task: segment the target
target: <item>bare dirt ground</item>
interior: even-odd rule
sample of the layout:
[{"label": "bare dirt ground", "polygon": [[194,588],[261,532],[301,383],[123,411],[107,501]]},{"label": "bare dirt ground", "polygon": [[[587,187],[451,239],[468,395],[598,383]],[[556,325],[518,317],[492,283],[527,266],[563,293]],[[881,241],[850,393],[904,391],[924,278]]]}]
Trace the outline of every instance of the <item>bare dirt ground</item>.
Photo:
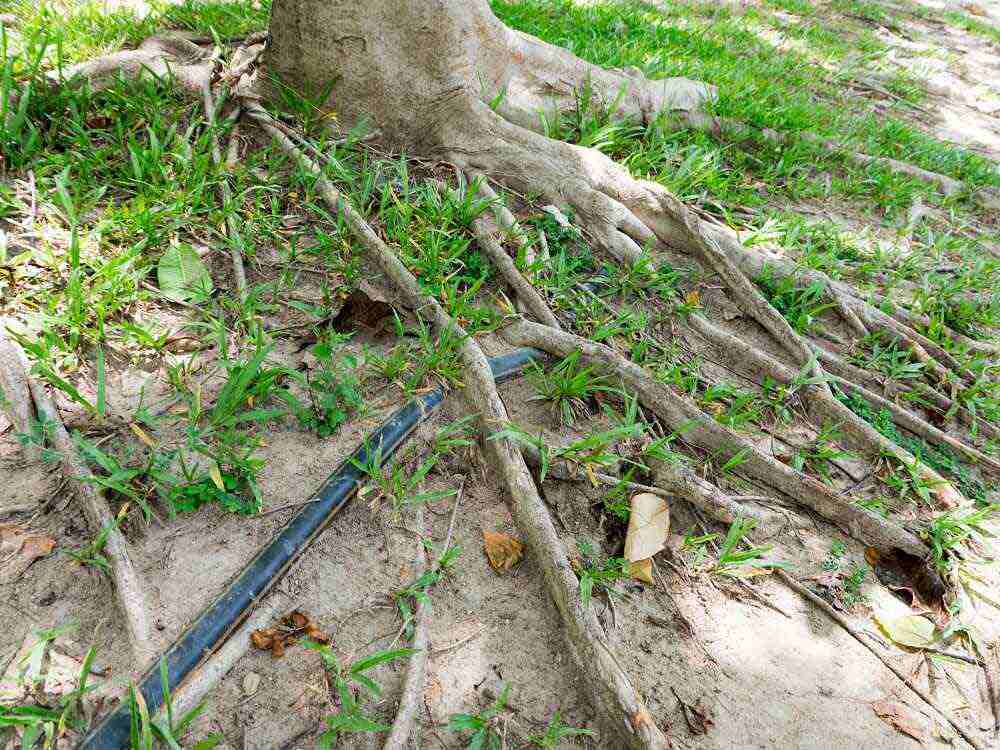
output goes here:
[{"label": "bare dirt ground", "polygon": [[[653,585],[629,584],[627,598],[594,597],[600,616],[628,672],[676,747],[788,748],[965,746],[952,730],[864,648],[820,611],[769,575],[740,582],[689,574],[683,536],[702,533],[701,521],[680,501],[672,509],[672,536]],[[464,747],[461,736],[445,728],[451,714],[477,712],[510,684],[510,707],[503,719],[512,749],[543,728],[557,709],[569,725],[594,728],[587,698],[563,646],[558,620],[529,554],[513,572],[496,573],[483,554],[483,531],[517,533],[498,483],[475,449],[449,459],[433,474],[431,490],[464,488],[455,536],[462,552],[455,571],[436,587],[428,674],[417,747]],[[261,479],[265,511],[255,518],[228,514],[213,506],[145,528],[127,528],[137,568],[152,584],[160,651],[173,641],[265,542],[269,540],[309,495],[395,405],[370,392],[379,409],[323,440],[290,426],[270,429],[261,453],[268,461]],[[23,461],[9,424],[0,415],[0,510],[37,502],[44,510],[17,519],[20,524],[56,541],[57,553],[38,560],[20,577],[0,583],[0,656],[10,656],[33,630],[76,621],[74,640],[95,647],[114,684],[128,679],[131,659],[110,583],[57,551],[89,537],[66,483],[51,466]],[[410,516],[397,517],[361,498],[340,513],[273,591],[287,609],[302,608],[331,636],[336,653],[356,657],[394,643],[400,619],[388,596],[411,580],[414,545]],[[1000,157],[1000,54],[996,43],[949,25],[913,17],[902,31],[879,30],[897,65],[928,80],[934,96],[930,115],[915,113],[914,119],[939,137],[961,143],[994,159]],[[311,748],[332,703],[317,654],[298,646],[279,659],[251,649],[213,693],[193,736],[221,732],[229,749]],[[844,611],[859,629],[989,747],[998,747],[984,670],[974,664],[893,645],[874,624],[873,612],[888,620],[911,610],[870,574],[860,588],[864,598]],[[822,521],[804,515],[776,500],[748,504],[785,519],[770,556],[790,561],[798,579],[821,576],[835,540],[844,541],[841,569],[865,562],[865,549]],[[569,549],[588,541],[608,555],[620,554],[623,529],[607,528],[596,508],[602,496],[588,484],[545,481],[544,494]],[[962,621],[976,628],[993,682],[1000,683],[1000,611],[981,600],[969,600]],[[523,383],[506,384],[501,392],[515,422],[566,437]],[[153,401],[165,374],[117,367],[110,381],[112,409],[126,414],[144,382]],[[403,669],[398,664],[376,674],[386,692],[374,714],[391,722]],[[439,426],[462,415],[462,403],[453,394],[443,409],[412,441],[413,451]],[[447,527],[451,500],[430,507],[427,535],[440,543]],[[798,423],[780,435],[759,437],[775,454],[788,449],[782,441],[813,433]],[[983,566],[983,591],[998,592],[995,566]],[[599,737],[564,740],[560,746],[608,747]],[[996,24],[1000,4],[981,0],[975,4]],[[376,737],[339,741],[342,747],[377,747]],[[872,709],[889,703],[899,712],[894,725]],[[689,333],[686,343],[696,352],[712,352]],[[300,356],[289,350],[274,355],[291,364]],[[742,322],[717,319],[734,331]],[[838,478],[844,488],[852,483],[846,471]]]}]

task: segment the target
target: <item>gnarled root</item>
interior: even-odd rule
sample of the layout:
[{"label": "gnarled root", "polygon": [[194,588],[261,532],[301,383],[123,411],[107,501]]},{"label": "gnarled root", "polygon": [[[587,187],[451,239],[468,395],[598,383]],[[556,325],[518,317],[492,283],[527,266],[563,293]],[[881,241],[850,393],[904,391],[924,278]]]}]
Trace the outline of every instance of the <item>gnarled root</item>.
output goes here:
[{"label": "gnarled root", "polygon": [[[668,744],[612,650],[592,608],[584,606],[580,598],[578,582],[550,518],[517,445],[507,439],[485,440],[485,446],[511,497],[513,515],[543,573],[544,580],[563,621],[566,636],[577,667],[585,677],[596,707],[606,725],[614,728],[622,742],[633,748],[667,748]],[[285,133],[271,124],[271,119],[264,111],[249,109],[249,113],[300,166],[317,176],[317,190],[333,211],[343,218],[348,228],[384,274],[388,277],[403,300],[428,314],[437,331],[453,331],[461,338],[460,356],[465,369],[465,395],[480,416],[484,430],[501,430],[510,421],[496,388],[487,360],[479,346],[446,312],[438,302],[424,293],[417,280],[323,175],[318,166],[302,153]]]},{"label": "gnarled root", "polygon": [[163,35],[146,38],[137,49],[121,51],[51,72],[48,77],[53,84],[88,85],[95,91],[107,88],[120,78],[131,80],[147,75],[162,79],[172,80],[188,92],[199,95],[210,82],[213,68],[210,51],[181,36],[170,36]]},{"label": "gnarled root", "polygon": [[[868,454],[870,459],[876,459],[883,453],[895,456],[901,462],[912,467],[933,487],[933,491],[945,507],[955,507],[964,500],[948,481],[896,443],[884,436],[834,398],[829,389],[824,387],[808,386],[803,389],[804,401],[817,426],[821,426],[826,422],[839,426],[853,445]],[[794,383],[796,373],[759,349],[715,326],[702,316],[692,315],[689,322],[699,333],[712,343],[731,366],[751,365],[768,376],[786,385]],[[926,428],[933,429],[929,424]]]}]

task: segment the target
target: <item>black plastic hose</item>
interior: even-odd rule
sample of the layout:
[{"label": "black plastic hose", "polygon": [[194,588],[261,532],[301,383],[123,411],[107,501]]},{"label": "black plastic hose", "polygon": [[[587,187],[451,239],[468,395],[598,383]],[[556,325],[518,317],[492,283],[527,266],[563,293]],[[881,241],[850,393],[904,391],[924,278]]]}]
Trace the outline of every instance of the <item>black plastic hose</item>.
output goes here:
[{"label": "black plastic hose", "polygon": [[[172,692],[226,637],[244,618],[254,604],[307,548],[333,517],[354,495],[366,476],[356,464],[367,465],[372,458],[384,461],[391,457],[410,436],[419,423],[430,417],[444,400],[445,390],[440,388],[406,404],[364,440],[351,457],[344,461],[303,507],[274,538],[242,571],[229,586],[161,656],[166,666],[168,688]],[[128,701],[124,701],[84,738],[78,747],[84,750],[119,750],[130,745],[131,711]],[[545,356],[537,350],[525,348],[489,360],[495,380],[499,383],[517,376],[530,361]],[[163,701],[160,667],[160,659],[142,677],[138,687],[152,716],[161,706]]]}]

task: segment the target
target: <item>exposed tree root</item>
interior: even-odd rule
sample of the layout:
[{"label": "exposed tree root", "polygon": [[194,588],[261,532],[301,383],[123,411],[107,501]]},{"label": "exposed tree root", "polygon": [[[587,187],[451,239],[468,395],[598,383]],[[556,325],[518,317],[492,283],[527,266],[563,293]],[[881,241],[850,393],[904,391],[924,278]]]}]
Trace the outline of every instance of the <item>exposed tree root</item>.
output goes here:
[{"label": "exposed tree root", "polygon": [[946,712],[929,694],[916,684],[912,677],[901,670],[887,657],[883,654],[840,613],[824,600],[810,591],[782,570],[775,570],[775,575],[794,591],[820,609],[843,628],[856,640],[874,655],[917,696],[947,722],[966,741],[977,750],[985,750],[985,746],[966,729]]},{"label": "exposed tree root", "polygon": [[[84,480],[92,474],[79,455],[51,397],[43,385],[25,375],[43,431],[53,450],[59,454],[63,474],[70,480],[93,533],[108,530],[103,551],[110,564],[112,579],[123,615],[137,669],[141,670],[147,667],[157,655],[153,639],[152,620],[146,598],[148,589],[133,566],[125,539],[102,494],[93,484]],[[8,347],[13,347],[17,358],[23,368],[22,372],[27,373],[27,360],[21,348],[8,342]]]},{"label": "exposed tree root", "polygon": [[762,453],[748,440],[735,434],[700,411],[695,404],[654,379],[652,375],[611,348],[584,338],[519,319],[503,329],[503,335],[512,345],[536,347],[562,358],[578,350],[587,359],[618,376],[646,407],[660,418],[668,428],[683,433],[683,440],[725,460],[738,455],[743,459],[739,469],[840,526],[855,538],[883,550],[899,550],[920,560],[926,560],[927,548],[918,538],[898,525],[851,504],[822,483],[798,472],[774,458]]},{"label": "exposed tree root", "polygon": [[[965,500],[960,493],[933,469],[920,461],[902,447],[880,433],[834,398],[828,387],[803,387],[804,402],[814,421],[821,428],[825,422],[837,425],[856,448],[865,452],[872,461],[884,454],[894,455],[899,461],[913,468],[933,486],[932,490],[946,507],[954,507]],[[688,321],[697,331],[714,345],[730,366],[737,367],[749,364],[771,378],[789,386],[795,381],[796,373],[757,348],[717,327],[700,315],[691,315]]]},{"label": "exposed tree root", "polygon": [[[558,320],[538,291],[521,273],[496,238],[488,221],[480,216],[472,221],[472,230],[480,248],[504,280],[514,291],[518,299],[539,322],[556,328],[560,327]],[[451,192],[444,184],[436,180],[432,182],[439,192]],[[491,197],[496,198],[495,192]]]},{"label": "exposed tree root", "polygon": [[234,167],[235,153],[232,149],[227,149],[227,156],[224,162],[216,127],[221,106],[224,101],[220,96],[218,103],[213,95],[210,84],[206,81],[202,89],[202,102],[211,137],[211,150],[213,161],[217,168],[225,168],[220,185],[220,190],[226,222],[226,236],[228,241],[235,285],[240,299],[245,300],[247,292],[247,283],[245,267],[241,248],[242,240],[235,214],[232,210],[233,196],[229,181],[228,172]]},{"label": "exposed tree root", "polygon": [[512,213],[499,197],[489,184],[487,178],[481,174],[473,174],[472,176],[476,181],[477,194],[491,202],[491,209],[500,227],[515,238],[524,250],[527,264],[532,265],[538,260],[548,261],[547,246],[542,245],[537,256],[527,235],[521,227]]},{"label": "exposed tree root", "polygon": [[181,36],[170,36],[163,35],[147,38],[134,50],[124,50],[52,72],[48,76],[53,83],[75,85],[87,84],[94,91],[105,89],[121,78],[132,80],[147,75],[171,80],[192,94],[201,95],[204,87],[210,83],[213,69],[210,52]]},{"label": "exposed tree root", "polygon": [[[511,497],[513,515],[542,571],[546,586],[560,613],[570,649],[603,721],[617,733],[622,742],[633,748],[666,748],[668,744],[613,652],[591,608],[585,607],[580,598],[578,581],[517,445],[507,439],[489,439],[485,445]],[[348,229],[394,286],[400,297],[414,308],[428,315],[437,330],[455,332],[462,341],[460,354],[465,370],[465,395],[483,421],[483,431],[502,430],[509,422],[505,407],[497,392],[486,358],[479,346],[445,311],[438,302],[424,293],[416,279],[324,176],[320,170],[273,121],[267,113],[258,108],[248,107],[248,114],[303,168],[315,176],[317,189],[332,211],[343,218]]]},{"label": "exposed tree root", "polygon": [[[593,478],[605,485],[614,487],[623,484],[631,491],[651,493],[667,498],[679,497],[705,513],[714,520],[728,524],[739,518],[750,518],[762,523],[766,520],[762,514],[740,503],[681,463],[658,462],[652,467],[656,478],[657,485],[643,485],[600,472],[586,474],[573,470],[560,461],[550,463],[546,476],[565,481],[588,482]],[[528,464],[536,468],[541,467],[541,458],[534,446],[522,446],[521,450]]]},{"label": "exposed tree root", "polygon": [[[30,435],[33,416],[31,407],[32,403],[26,369],[23,365],[18,349],[8,340],[6,330],[6,321],[0,317],[0,406],[7,411],[16,433],[20,435]],[[31,442],[25,448],[25,456],[33,461],[41,458],[41,450]]]},{"label": "exposed tree root", "polygon": [[[416,651],[410,656],[402,687],[396,715],[389,734],[383,746],[383,750],[406,750],[410,736],[421,705],[424,692],[429,640],[428,633],[433,610],[429,597],[418,601],[414,615],[414,633],[410,647]],[[423,540],[424,510],[422,505],[418,503],[415,514],[415,523],[418,534],[417,551],[414,560],[414,576],[418,578],[425,572],[427,563]],[[459,505],[456,499],[455,511]]]},{"label": "exposed tree root", "polygon": [[827,372],[841,380],[863,388],[870,394],[882,389],[889,398],[896,396],[911,397],[925,401],[942,415],[953,415],[962,423],[975,433],[980,433],[987,437],[1000,437],[1000,431],[990,423],[970,413],[967,408],[924,383],[916,382],[905,385],[874,372],[861,369],[849,363],[840,356],[814,344],[812,348]]}]

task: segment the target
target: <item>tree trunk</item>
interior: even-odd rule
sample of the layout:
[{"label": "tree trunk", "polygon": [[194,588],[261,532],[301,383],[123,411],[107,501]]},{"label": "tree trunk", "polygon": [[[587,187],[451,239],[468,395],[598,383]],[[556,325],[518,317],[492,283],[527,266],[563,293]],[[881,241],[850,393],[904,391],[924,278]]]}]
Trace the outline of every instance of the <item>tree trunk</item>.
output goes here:
[{"label": "tree trunk", "polygon": [[584,62],[567,51],[508,28],[496,18],[484,0],[274,0],[266,62],[270,72],[295,91],[326,95],[325,104],[346,126],[365,122],[392,143],[426,151],[462,146],[453,142],[455,121],[467,116],[469,111],[491,102],[503,119],[530,130],[541,130],[540,112],[575,105],[576,92],[589,83],[600,97],[612,102],[622,93],[618,106],[620,113],[650,119],[663,110],[688,111],[699,108],[713,92],[710,86],[678,78],[649,82],[636,71],[610,71]]}]

